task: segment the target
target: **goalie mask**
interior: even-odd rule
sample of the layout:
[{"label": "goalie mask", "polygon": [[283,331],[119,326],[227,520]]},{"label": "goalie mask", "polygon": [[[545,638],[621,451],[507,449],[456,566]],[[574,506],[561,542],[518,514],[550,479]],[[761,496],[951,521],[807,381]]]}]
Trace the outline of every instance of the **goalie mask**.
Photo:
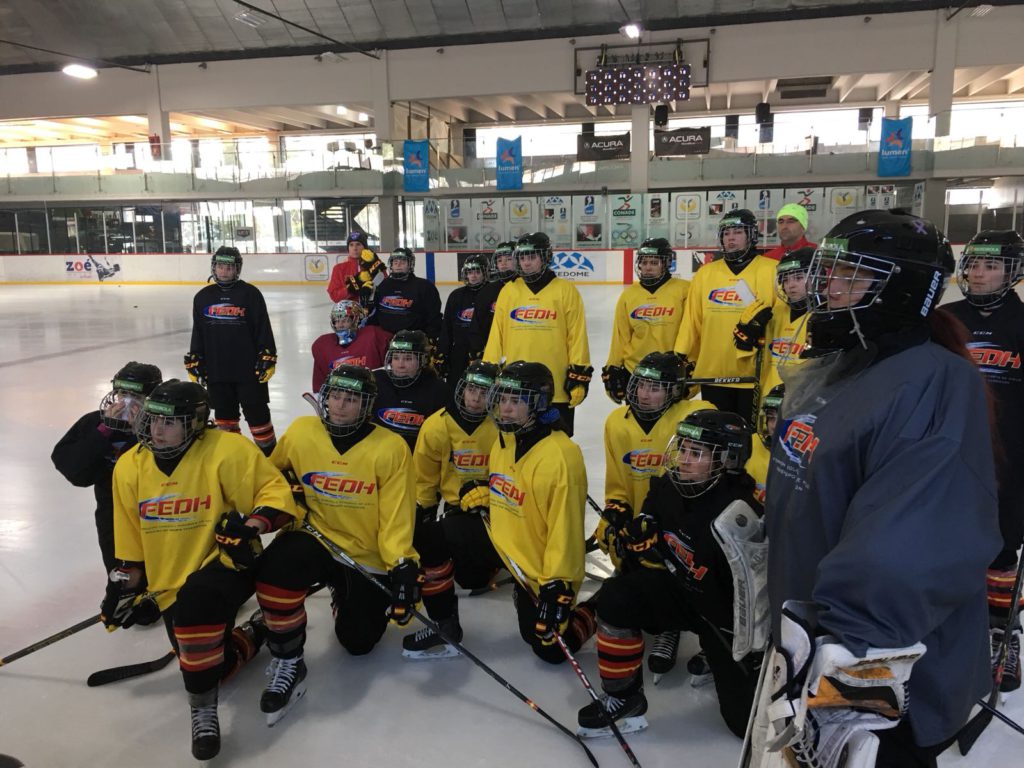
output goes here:
[{"label": "goalie mask", "polygon": [[336,333],[340,346],[348,346],[357,337],[359,328],[366,317],[366,311],[358,302],[346,299],[338,302],[332,307],[330,315],[332,329]]},{"label": "goalie mask", "polygon": [[402,247],[398,247],[391,252],[388,262],[388,271],[391,278],[398,280],[406,280],[414,273],[415,265],[415,257],[413,253],[410,249]]},{"label": "goalie mask", "polygon": [[718,241],[725,260],[729,262],[741,263],[750,259],[755,255],[759,237],[757,222],[753,213],[746,209],[740,209],[724,214],[719,224],[718,233]]},{"label": "goalie mask", "polygon": [[503,368],[488,394],[488,410],[500,431],[508,433],[520,433],[531,430],[539,422],[548,423],[558,418],[556,410],[553,418],[549,415],[554,391],[554,381],[550,370],[541,363],[521,361],[516,361]]},{"label": "goalie mask", "polygon": [[641,360],[632,373],[626,387],[626,401],[637,418],[646,421],[654,421],[661,417],[670,406],[682,399],[686,377],[683,365],[679,357],[672,353],[654,352],[647,355]]},{"label": "goalie mask", "polygon": [[1024,276],[1024,239],[1017,232],[1010,230],[1001,231],[987,230],[978,233],[966,245],[956,270],[956,281],[962,293],[971,305],[982,310],[994,310],[1001,305],[1006,295]]},{"label": "goalie mask", "polygon": [[518,274],[528,285],[540,280],[551,265],[553,253],[548,235],[542,232],[535,232],[521,236],[516,243],[515,252],[516,267]]},{"label": "goalie mask", "polygon": [[136,437],[140,444],[151,451],[155,457],[166,459],[174,458],[184,453],[196,439],[200,438],[207,428],[210,411],[209,396],[200,384],[171,379],[155,387],[147,398],[134,426]]},{"label": "goalie mask", "polygon": [[675,261],[675,255],[667,239],[663,238],[650,238],[643,241],[636,253],[634,269],[639,282],[645,287],[652,287],[656,285],[667,275],[671,274],[672,268]]},{"label": "goalie mask", "polygon": [[785,393],[785,384],[778,384],[771,389],[761,400],[758,412],[757,433],[765,447],[770,447],[781,408]]},{"label": "goalie mask", "polygon": [[385,357],[384,366],[386,374],[395,387],[402,388],[408,387],[415,383],[424,369],[429,367],[434,346],[424,332],[416,330],[403,330],[396,333],[389,343]]},{"label": "goalie mask", "polygon": [[122,432],[131,432],[135,421],[143,407],[145,399],[162,380],[162,373],[157,366],[133,361],[128,363],[117,372],[111,382],[111,391],[104,396],[99,407],[102,422],[110,429]]},{"label": "goalie mask", "polygon": [[211,277],[217,284],[225,287],[235,284],[240,278],[243,260],[237,248],[226,246],[220,246],[211,259]]},{"label": "goalie mask", "polygon": [[699,496],[713,488],[725,473],[739,474],[743,472],[752,450],[750,429],[745,420],[737,414],[714,410],[701,410],[687,415],[677,426],[675,435],[671,438],[666,449],[663,464],[672,483],[683,497],[692,498]]},{"label": "goalie mask", "polygon": [[487,403],[488,393],[493,386],[498,375],[499,368],[496,364],[479,361],[470,363],[456,384],[454,394],[455,405],[462,418],[471,423],[481,423],[486,417],[488,412]]}]

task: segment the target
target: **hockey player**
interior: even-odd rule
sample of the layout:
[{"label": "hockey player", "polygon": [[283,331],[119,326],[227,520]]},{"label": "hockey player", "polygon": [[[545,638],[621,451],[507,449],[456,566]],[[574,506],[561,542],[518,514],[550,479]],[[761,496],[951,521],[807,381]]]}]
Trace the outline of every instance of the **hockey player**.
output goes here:
[{"label": "hockey player", "polygon": [[437,288],[433,283],[414,274],[415,257],[411,250],[400,247],[393,250],[388,261],[389,276],[383,280],[375,291],[372,311],[367,324],[378,325],[389,333],[394,334],[402,330],[422,330],[436,347],[441,329],[441,302]]},{"label": "hockey player", "polygon": [[647,353],[671,350],[678,334],[690,285],[689,281],[672,277],[671,269],[676,257],[666,238],[655,238],[644,241],[636,252],[635,267],[638,282],[626,288],[620,296],[615,307],[611,343],[606,364],[602,371],[602,379],[607,393],[614,402],[621,403],[625,397],[629,375]]},{"label": "hockey player", "polygon": [[606,580],[597,596],[597,645],[603,697],[579,711],[580,735],[604,735],[608,716],[625,732],[646,728],[647,702],[643,687],[644,633],[687,630],[698,634],[715,682],[721,715],[730,730],[742,738],[756,690],[758,653],[735,661],[733,657],[733,579],[730,565],[712,530],[712,524],[733,501],[752,499],[753,482],[743,469],[751,450],[750,430],[743,418],[733,413],[699,409],[680,421],[664,455],[664,475],[653,478],[639,515],[619,528],[611,528],[613,542],[622,556],[631,559],[635,566]]},{"label": "hockey player", "polygon": [[804,206],[794,203],[789,203],[781,207],[776,216],[776,227],[780,241],[780,245],[770,250],[763,255],[778,262],[784,260],[791,252],[804,247],[810,247],[813,251],[815,244],[806,239],[806,232],[808,225],[808,212]]},{"label": "hockey player", "polygon": [[[462,492],[488,482],[490,452],[498,433],[493,421],[487,418],[487,396],[498,374],[498,366],[476,360],[470,363],[457,382],[449,406],[427,417],[416,443],[412,458],[416,474],[417,520],[414,547],[420,556],[424,571],[423,599],[428,615],[439,624],[447,637],[462,640],[454,582],[470,589],[485,587],[501,564],[489,542],[483,521],[478,513],[461,509]],[[428,627],[403,639],[403,654],[412,658],[435,658],[455,655],[456,651]],[[445,515],[440,521],[435,518],[440,497],[445,506]],[[460,560],[454,560],[453,550],[460,551]]]},{"label": "hockey player", "polygon": [[[1021,366],[1021,357],[1024,352],[1024,305],[1013,288],[1024,276],[1024,239],[1015,231],[981,231],[968,243],[957,267],[956,279],[965,299],[943,307],[967,326],[971,336],[968,346],[995,399],[999,426],[997,436],[1002,455],[997,465],[999,485],[999,522],[1004,546],[988,568],[988,596],[993,664],[998,663],[998,652],[1006,630],[1017,563],[1017,552],[1024,538],[1024,480],[1019,469],[1024,465],[1024,370]],[[1001,690],[1007,692],[1021,687],[1019,619],[1010,637]]]},{"label": "hockey player", "polygon": [[573,432],[573,410],[582,403],[587,394],[593,371],[591,364],[583,304],[578,290],[572,283],[556,276],[551,267],[553,254],[548,236],[540,231],[520,237],[516,244],[515,255],[520,280],[510,282],[500,293],[496,304],[495,317],[482,358],[490,362],[528,359],[542,363],[560,381],[550,404],[559,411],[569,437]]},{"label": "hockey player", "polygon": [[[702,266],[694,276],[691,287],[692,300],[687,302],[674,350],[695,365],[693,377],[710,377],[753,376],[757,363],[751,355],[739,355],[730,341],[736,324],[745,309],[759,301],[768,309],[774,305],[775,262],[757,255],[756,247],[758,239],[757,222],[750,210],[743,209],[726,213],[719,225],[719,241],[724,257]],[[720,409],[748,415],[752,412],[754,390],[752,385],[701,386],[701,397],[713,403]]]},{"label": "hockey player", "polygon": [[374,418],[378,423],[399,435],[405,440],[410,450],[414,449],[417,437],[427,417],[443,407],[448,397],[449,390],[432,368],[433,346],[425,333],[417,330],[401,330],[390,340],[385,357],[384,369],[374,371],[376,383],[376,394]]},{"label": "hockey player", "polygon": [[757,301],[745,308],[733,332],[733,342],[740,354],[765,355],[760,365],[760,380],[759,391],[762,396],[782,381],[778,369],[787,362],[796,360],[806,346],[807,306],[806,275],[814,250],[808,247],[792,251],[776,266],[776,295],[779,300],[772,309]]},{"label": "hockey player", "polygon": [[132,427],[145,399],[162,380],[161,370],[157,366],[131,361],[118,370],[111,382],[111,391],[103,398],[97,411],[91,411],[80,418],[57,443],[52,452],[51,459],[55,467],[69,482],[78,487],[93,486],[96,505],[94,514],[98,541],[106,575],[116,567],[114,552],[113,498],[111,482],[114,465],[121,455],[137,444]]},{"label": "hockey player", "polygon": [[[760,743],[812,762],[845,742],[853,766],[936,766],[935,755],[948,745],[990,683],[984,571],[1000,548],[992,445],[984,384],[970,360],[958,326],[947,312],[935,310],[954,262],[947,240],[929,221],[900,212],[873,210],[847,216],[828,232],[810,265],[807,281],[810,304],[808,335],[816,357],[784,375],[786,391],[770,461],[765,517],[771,550],[767,572],[773,645],[755,719],[752,750],[755,760],[765,752]],[[860,685],[852,703],[843,685],[830,697],[824,679],[835,678],[846,667],[854,679],[875,680],[878,686]]]},{"label": "hockey player", "polygon": [[333,305],[330,315],[333,332],[317,337],[312,346],[313,367],[312,382],[313,392],[318,392],[330,371],[339,364],[359,365],[371,369],[382,367],[390,335],[377,326],[364,326],[367,311],[356,301],[345,299]]},{"label": "hockey player", "polygon": [[244,414],[255,444],[268,456],[272,452],[276,439],[270,413],[268,382],[275,372],[277,357],[273,333],[263,295],[258,288],[240,279],[243,259],[236,248],[221,245],[211,260],[212,278],[215,282],[199,291],[193,301],[193,325],[190,348],[184,359],[184,366],[190,378],[208,389],[217,428],[229,432],[240,433],[239,406]]},{"label": "hockey player", "polygon": [[155,620],[162,611],[176,649],[191,711],[193,757],[208,760],[220,751],[220,737],[217,704],[219,682],[235,672],[256,654],[262,643],[262,621],[252,620],[232,630],[237,611],[254,593],[253,567],[260,549],[259,535],[292,521],[296,512],[291,492],[283,477],[255,447],[239,435],[207,428],[210,408],[207,392],[198,384],[171,379],[154,388],[134,425],[140,448],[121,455],[113,473],[115,553],[120,562],[109,578],[119,587],[115,595],[108,593],[100,612],[108,628]]},{"label": "hockey player", "polygon": [[268,630],[268,647],[273,658],[268,673],[271,679],[261,697],[260,706],[270,726],[277,722],[305,691],[306,666],[303,657],[307,620],[304,605],[309,585],[325,581],[331,588],[335,635],[347,652],[355,656],[369,654],[384,633],[389,620],[404,627],[418,602],[422,577],[412,544],[415,503],[414,478],[409,450],[399,438],[370,421],[376,389],[372,372],[362,367],[343,364],[331,372],[319,394],[321,416],[299,417],[289,426],[271,460],[280,470],[301,480],[304,501],[298,512],[303,520],[391,587],[392,600],[361,574],[335,560],[330,550],[302,527],[279,535],[264,552],[258,567],[256,590]]},{"label": "hockey player", "polygon": [[498,244],[489,261],[488,282],[478,293],[473,316],[469,331],[471,351],[470,355],[474,359],[480,358],[486,345],[495,312],[497,298],[503,286],[517,278],[514,250],[516,245],[515,241],[507,241]]},{"label": "hockey player", "polygon": [[461,269],[461,279],[465,285],[456,289],[449,295],[445,305],[439,343],[434,362],[439,376],[446,379],[452,389],[459,380],[469,361],[471,349],[469,331],[474,313],[477,298],[484,285],[487,266],[482,256],[470,255],[465,260]]},{"label": "hockey player", "polygon": [[375,288],[387,274],[383,264],[375,253],[369,249],[367,237],[364,232],[354,231],[349,234],[347,241],[348,258],[333,267],[327,291],[332,301],[336,303],[347,298],[356,301],[365,308],[371,306]]},{"label": "hockey player", "polygon": [[765,499],[765,492],[771,446],[785,392],[785,385],[780,383],[776,385],[760,399],[756,431],[759,439],[753,441],[751,457],[746,466],[747,473],[754,479],[755,485],[754,499],[763,506]]}]

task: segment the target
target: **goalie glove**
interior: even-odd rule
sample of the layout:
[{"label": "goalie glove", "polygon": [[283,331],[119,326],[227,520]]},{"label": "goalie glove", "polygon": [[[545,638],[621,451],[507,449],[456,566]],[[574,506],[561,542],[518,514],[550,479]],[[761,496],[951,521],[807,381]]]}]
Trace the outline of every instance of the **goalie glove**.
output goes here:
[{"label": "goalie glove", "polygon": [[194,382],[204,386],[206,381],[206,371],[203,356],[194,352],[190,352],[184,355],[184,367],[189,378]]},{"label": "goalie glove", "polygon": [[601,376],[607,395],[616,403],[620,405],[625,398],[629,378],[629,373],[624,367],[608,365],[602,368]]},{"label": "goalie glove", "polygon": [[277,355],[269,350],[265,349],[258,354],[255,369],[255,376],[260,384],[267,384],[276,370]]},{"label": "goalie glove", "polygon": [[767,326],[772,316],[772,309],[758,298],[744,309],[736,326],[733,331],[733,341],[736,348],[742,351],[752,351],[757,347],[763,346]]},{"label": "goalie glove", "polygon": [[564,386],[565,393],[569,395],[569,407],[574,408],[578,407],[586,397],[594,369],[590,366],[574,365],[569,365]]}]

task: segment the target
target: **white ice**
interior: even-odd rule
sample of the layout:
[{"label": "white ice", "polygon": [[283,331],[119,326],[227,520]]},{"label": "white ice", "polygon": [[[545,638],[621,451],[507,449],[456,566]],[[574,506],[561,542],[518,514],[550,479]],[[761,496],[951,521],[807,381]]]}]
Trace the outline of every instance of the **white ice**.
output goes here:
[{"label": "white ice", "polygon": [[[0,499],[0,657],[96,614],[105,582],[93,522],[92,490],[72,488],[53,468],[49,458],[53,445],[80,415],[97,407],[115,371],[130,359],[159,364],[166,377],[184,377],[181,358],[189,343],[191,298],[197,286],[0,286]],[[350,658],[334,640],[327,597],[309,599],[308,692],[283,721],[268,730],[257,707],[268,656],[265,650],[221,692],[222,751],[216,765],[286,766],[588,766],[581,748],[465,659],[415,663],[401,658],[402,631],[390,627],[372,655]],[[32,768],[67,766],[190,766],[188,708],[176,665],[146,677],[90,690],[84,682],[93,670],[158,658],[170,648],[160,625],[109,634],[96,625],[0,669],[0,754],[12,755]],[[684,662],[697,648],[693,636],[684,635],[678,667],[655,687],[648,682],[650,729],[627,739],[643,766],[735,766],[740,743],[722,724],[713,687],[690,688]],[[536,659],[517,635],[509,588],[460,601],[466,646],[561,723],[574,730],[577,710],[590,700],[568,664],[553,668]],[[329,302],[322,287],[265,288],[281,359],[271,385],[273,420],[280,435],[294,417],[310,412],[300,393],[310,388],[311,340],[328,329]],[[603,482],[602,424],[612,407],[596,377],[591,393],[576,415],[576,437],[587,459],[591,497],[601,501]],[[1013,765],[1024,741],[1005,726],[994,721],[967,759],[948,751],[940,765]],[[607,354],[611,312],[619,287],[583,287],[593,362],[599,370]],[[588,742],[602,766],[626,766],[627,760],[614,739]],[[597,685],[596,653],[592,641],[577,654],[585,671]],[[1008,702],[1006,713],[1024,722],[1024,692]],[[588,529],[596,517],[588,510]]]}]

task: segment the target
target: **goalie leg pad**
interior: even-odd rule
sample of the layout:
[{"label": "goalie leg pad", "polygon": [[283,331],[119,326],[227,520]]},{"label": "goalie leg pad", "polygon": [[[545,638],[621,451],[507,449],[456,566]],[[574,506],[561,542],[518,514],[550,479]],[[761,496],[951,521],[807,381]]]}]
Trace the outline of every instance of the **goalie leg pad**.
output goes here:
[{"label": "goalie leg pad", "polygon": [[739,661],[752,652],[759,652],[767,646],[770,622],[767,583],[767,559],[768,549],[763,522],[745,501],[737,500],[728,506],[713,522],[712,531],[726,557],[733,577],[734,595],[733,639],[732,654],[735,661]]}]

